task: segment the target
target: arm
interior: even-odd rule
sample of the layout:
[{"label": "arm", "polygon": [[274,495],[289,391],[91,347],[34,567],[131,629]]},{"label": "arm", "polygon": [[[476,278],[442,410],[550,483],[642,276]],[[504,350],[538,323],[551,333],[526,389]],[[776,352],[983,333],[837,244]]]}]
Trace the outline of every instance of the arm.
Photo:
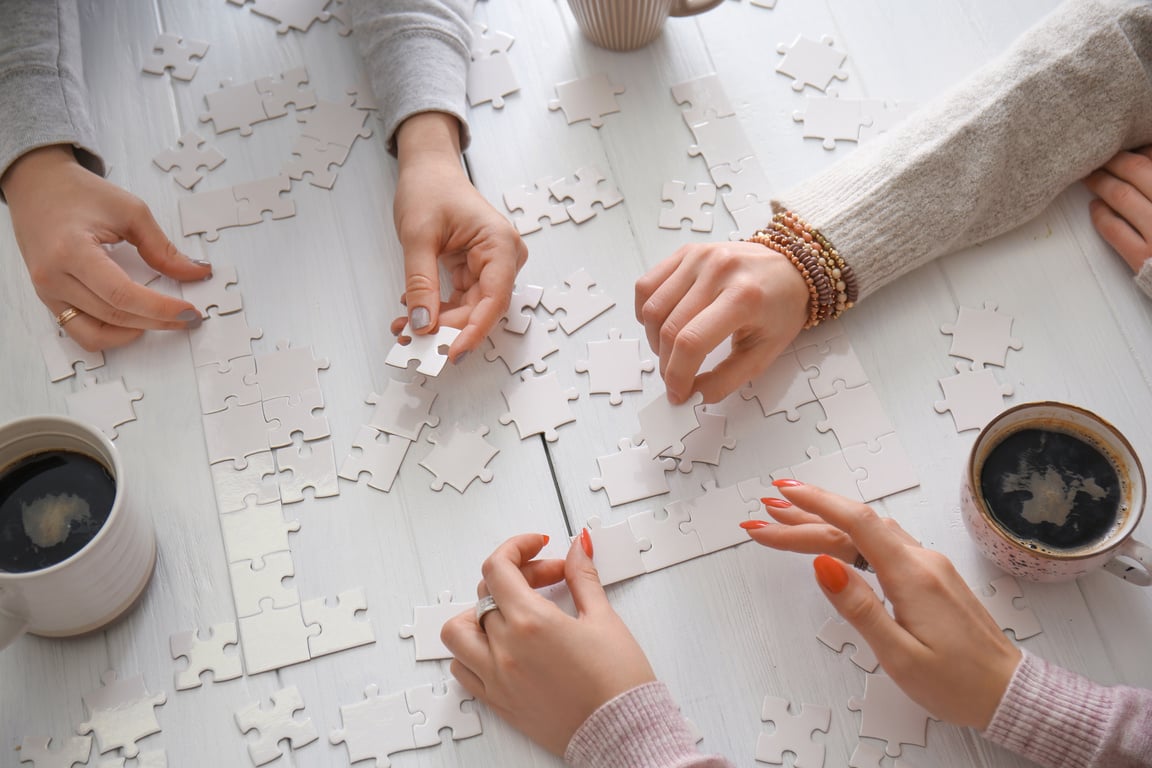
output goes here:
[{"label": "arm", "polygon": [[882,136],[835,165],[778,196],[773,205],[794,210],[830,239],[855,269],[862,298],[900,276],[936,258],[1010,230],[1038,214],[1063,189],[1103,165],[1119,151],[1152,143],[1152,5],[1136,0],[1069,0],[1027,33],[1004,54]]},{"label": "arm", "polygon": [[0,191],[8,202],[15,236],[37,294],[51,313],[59,318],[70,307],[79,312],[67,320],[66,330],[82,347],[91,350],[126,344],[147,329],[177,330],[198,326],[201,315],[190,303],[135,284],[100,246],[127,240],[137,247],[143,259],[157,271],[179,280],[201,280],[212,274],[209,264],[191,261],[174,247],[140,199],[103,180],[104,161],[94,152],[94,132],[85,103],[77,7],[74,0],[0,0],[0,128]]},{"label": "arm", "polygon": [[[498,607],[479,623],[473,611],[467,611],[445,623],[441,638],[455,656],[450,669],[461,685],[534,741],[578,768],[613,768],[624,764],[636,768],[731,768],[727,760],[701,755],[665,685],[657,681],[643,652],[608,601],[590,556],[591,540],[586,531],[571,546],[566,560],[532,560],[547,542],[547,537],[531,533],[509,539],[484,562],[478,595],[492,595]],[[566,581],[578,612],[574,618],[534,590],[561,581]]]},{"label": "arm", "polygon": [[[460,157],[469,140],[464,102],[471,33],[468,24],[471,4],[465,0],[357,0],[352,6],[355,33],[381,107],[389,149],[398,156],[399,172],[393,219],[405,255],[406,281],[402,301],[408,308],[407,317],[394,320],[392,330],[398,334],[408,322],[415,333],[432,333],[442,324],[462,329],[447,354],[455,363],[480,344],[507,310],[517,271],[527,259],[527,249],[507,218],[493,208],[470,182]],[[451,277],[452,289],[446,300],[441,293],[440,267]]]}]

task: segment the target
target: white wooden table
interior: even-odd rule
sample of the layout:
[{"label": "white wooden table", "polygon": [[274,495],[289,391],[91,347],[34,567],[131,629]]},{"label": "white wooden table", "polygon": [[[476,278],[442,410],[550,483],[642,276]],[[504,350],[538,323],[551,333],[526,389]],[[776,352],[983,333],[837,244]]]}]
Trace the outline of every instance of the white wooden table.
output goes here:
[{"label": "white wooden table", "polygon": [[[414,445],[390,494],[342,481],[340,495],[283,507],[302,527],[291,543],[296,585],[304,600],[363,586],[377,643],[270,672],[177,693],[168,635],[235,619],[187,335],[151,333],[128,348],[110,351],[100,376],[121,376],[146,395],[117,441],[130,473],[132,498],[155,520],[160,548],[159,568],[142,604],[123,621],[94,636],[62,641],[24,637],[0,655],[0,765],[17,765],[24,735],[69,736],[86,717],[82,701],[106,669],[143,676],[150,690],[168,694],[157,715],[164,730],[140,743],[143,750],[165,749],[171,766],[250,765],[232,713],[286,685],[297,685],[322,738],[276,764],[344,766],[347,752],[325,738],[370,682],[389,693],[442,678],[448,662],[419,662],[397,628],[445,588],[464,601],[473,594],[481,560],[509,534],[548,532],[553,553],[594,514],[610,521],[699,492],[709,478],[723,486],[773,471],[764,458],[798,428],[736,397],[729,424],[739,444],[718,465],[672,478],[672,494],[615,508],[587,487],[596,461],[637,430],[636,409],[664,390],[657,375],[614,408],[572,368],[611,327],[639,336],[631,305],[635,278],[688,240],[725,239],[732,223],[720,204],[711,235],[656,228],[662,183],[707,181],[705,165],[685,152],[691,137],[669,92],[671,84],[718,72],[762,164],[779,190],[853,150],[849,144],[827,152],[790,118],[805,100],[775,68],[777,42],[829,34],[848,55],[844,96],[923,102],[997,53],[1056,2],[781,1],[773,11],[734,0],[695,20],[673,20],[659,41],[637,53],[613,54],[586,43],[560,0],[494,0],[479,5],[479,18],[517,38],[510,54],[521,87],[500,112],[484,104],[470,112],[474,140],[467,159],[478,188],[500,208],[503,190],[594,164],[618,185],[626,201],[581,225],[562,223],[525,237],[532,253],[522,281],[549,287],[583,265],[618,305],[574,335],[552,334],[562,350],[547,361],[581,395],[557,443],[519,439],[514,427],[498,424],[508,372],[479,353],[435,382],[440,423],[486,424],[498,449],[492,483],[434,493],[419,461],[431,446]],[[370,413],[363,397],[399,373],[384,366],[402,278],[401,254],[390,219],[396,169],[379,134],[357,142],[332,191],[294,183],[295,218],[224,231],[216,244],[181,238],[176,204],[183,191],[149,161],[188,127],[213,135],[196,117],[222,77],[241,82],[305,65],[321,97],[340,99],[361,73],[355,45],[333,22],[279,37],[272,22],[218,0],[141,2],[83,4],[84,57],[94,116],[113,179],[147,200],[163,225],[191,255],[236,263],[249,323],[264,330],[253,349],[270,352],[278,339],[309,346],[332,364],[321,379],[338,462]],[[920,486],[877,503],[927,545],[948,553],[971,584],[986,584],[999,573],[975,551],[959,520],[957,496],[960,469],[975,432],[957,434],[949,416],[934,413],[939,379],[954,372],[940,325],[988,299],[1016,318],[1015,335],[1025,343],[999,374],[1017,389],[1009,403],[1048,398],[1080,403],[1114,421],[1145,457],[1152,456],[1151,305],[1138,294],[1125,268],[1089,226],[1086,190],[1074,188],[1022,229],[909,275],[844,316],[845,329],[920,475]],[[813,581],[808,558],[742,545],[610,587],[609,596],[705,738],[702,747],[751,766],[765,694],[832,707],[826,766],[845,766],[858,740],[859,715],[845,705],[863,690],[863,673],[815,640],[817,629],[832,612]],[[1152,686],[1152,593],[1100,574],[1062,585],[1023,585],[1045,631],[1023,643],[1030,650],[1103,682]],[[38,345],[51,320],[33,294],[6,218],[0,236],[0,321],[4,330],[0,422],[38,412],[62,413],[75,380],[49,384]],[[485,710],[483,736],[393,755],[394,765],[555,765],[559,763]],[[276,174],[299,130],[291,116],[258,125],[248,139],[230,133],[212,138],[229,159],[200,186],[209,189]],[[904,747],[906,766],[1013,766],[1025,763],[968,731],[931,722],[927,749]],[[628,89],[599,131],[546,109],[556,83],[600,71]],[[140,74],[142,57],[160,30],[209,41],[212,47],[191,84]],[[836,442],[810,427],[822,414],[802,411],[812,444],[834,449]],[[1152,539],[1152,521],[1137,533]]]}]

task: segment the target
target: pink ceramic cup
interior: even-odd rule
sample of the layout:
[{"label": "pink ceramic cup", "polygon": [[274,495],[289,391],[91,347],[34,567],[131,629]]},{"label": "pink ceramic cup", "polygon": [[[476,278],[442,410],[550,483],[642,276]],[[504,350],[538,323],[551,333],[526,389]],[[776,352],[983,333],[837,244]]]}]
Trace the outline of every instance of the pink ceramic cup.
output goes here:
[{"label": "pink ceramic cup", "polygon": [[55,450],[66,450],[86,455],[104,465],[116,483],[115,498],[107,519],[93,538],[76,553],[54,565],[38,570],[23,572],[0,571],[0,648],[4,648],[24,632],[47,637],[63,637],[85,634],[99,629],[123,615],[140,597],[152,576],[156,558],[156,538],[149,518],[126,502],[126,486],[119,452],[101,431],[80,421],[62,416],[35,416],[0,425],[0,470],[29,455]]},{"label": "pink ceramic cup", "polygon": [[652,41],[661,33],[665,20],[670,16],[686,16],[698,14],[714,8],[725,0],[569,0],[569,5],[581,31],[596,45],[612,50],[623,51],[638,49]]},{"label": "pink ceramic cup", "polygon": [[[1067,581],[1100,569],[1140,586],[1152,586],[1152,548],[1132,538],[1145,505],[1145,480],[1141,464],[1128,440],[1113,426],[1095,414],[1080,407],[1056,402],[1047,401],[1020,404],[1005,410],[982,429],[972,448],[965,469],[961,492],[961,508],[965,525],[983,554],[1004,570],[1016,576],[1033,581]],[[1061,432],[1087,442],[1105,455],[1116,470],[1120,484],[1120,510],[1113,525],[1103,537],[1075,549],[1062,550],[1045,546],[1042,542],[1023,538],[1001,524],[990,512],[981,491],[981,473],[991,451],[1014,433],[1030,428]]]}]

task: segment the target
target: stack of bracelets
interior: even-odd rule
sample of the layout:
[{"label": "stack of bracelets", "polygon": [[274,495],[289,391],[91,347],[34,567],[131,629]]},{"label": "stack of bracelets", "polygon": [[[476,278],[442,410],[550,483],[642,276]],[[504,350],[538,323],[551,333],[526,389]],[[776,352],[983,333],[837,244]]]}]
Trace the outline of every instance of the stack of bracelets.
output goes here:
[{"label": "stack of bracelets", "polygon": [[808,316],[804,328],[811,328],[826,320],[838,318],[846,309],[853,306],[858,296],[858,289],[852,269],[819,231],[811,227],[792,211],[783,211],[775,214],[770,224],[753,235],[747,241],[758,243],[785,256],[801,274],[807,285],[809,293]]}]

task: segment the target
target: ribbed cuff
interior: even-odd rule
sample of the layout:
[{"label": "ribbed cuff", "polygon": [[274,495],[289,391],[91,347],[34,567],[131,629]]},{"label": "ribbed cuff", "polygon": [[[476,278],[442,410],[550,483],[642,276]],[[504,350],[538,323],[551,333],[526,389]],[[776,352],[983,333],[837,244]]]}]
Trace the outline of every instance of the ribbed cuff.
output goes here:
[{"label": "ribbed cuff", "polygon": [[993,718],[983,735],[987,739],[1040,764],[1054,768],[1073,768],[1092,765],[1099,755],[1107,728],[1115,708],[1111,689],[1096,684],[1079,675],[1049,663],[1025,651]]},{"label": "ribbed cuff", "polygon": [[585,721],[573,736],[564,755],[566,761],[575,768],[645,768],[681,765],[699,755],[685,721],[666,686],[662,682],[656,681],[633,688],[604,704]]}]

